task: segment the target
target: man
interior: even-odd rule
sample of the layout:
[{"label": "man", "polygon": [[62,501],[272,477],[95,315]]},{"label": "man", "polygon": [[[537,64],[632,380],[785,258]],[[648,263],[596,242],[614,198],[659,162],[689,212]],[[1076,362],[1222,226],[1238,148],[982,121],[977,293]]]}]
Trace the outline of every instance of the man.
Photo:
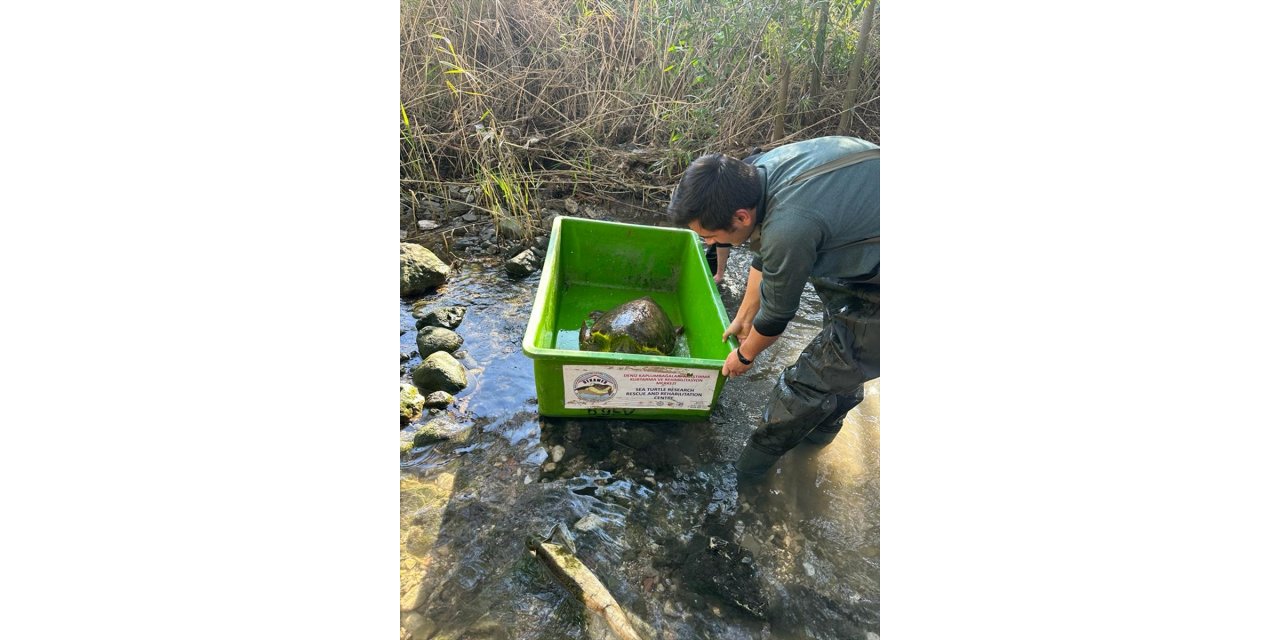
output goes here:
[{"label": "man", "polygon": [[690,228],[707,243],[751,244],[756,251],[739,311],[722,337],[737,336],[741,345],[726,357],[722,372],[731,378],[744,374],[761,353],[777,340],[797,311],[806,280],[812,283],[824,304],[823,327],[792,365],[782,372],[769,398],[761,421],[745,447],[735,467],[744,479],[764,475],[786,452],[805,440],[822,446],[834,440],[847,413],[862,400],[862,383],[879,376],[879,147],[857,138],[832,136],[785,145],[742,161],[720,154],[702,156],[689,165],[675,191],[667,212],[676,224]]},{"label": "man", "polygon": [[722,284],[730,252],[731,245],[724,243],[716,243],[712,242],[707,244],[705,254],[709,267],[713,274],[713,279],[716,285]]}]

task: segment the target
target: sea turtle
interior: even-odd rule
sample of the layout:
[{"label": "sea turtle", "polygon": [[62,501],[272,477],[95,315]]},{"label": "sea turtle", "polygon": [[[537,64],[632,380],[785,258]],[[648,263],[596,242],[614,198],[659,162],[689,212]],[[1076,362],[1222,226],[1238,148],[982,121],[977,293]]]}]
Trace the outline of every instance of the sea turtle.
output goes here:
[{"label": "sea turtle", "polygon": [[677,335],[683,331],[683,327],[674,327],[668,316],[648,295],[622,304],[607,312],[593,311],[581,326],[579,334],[579,346],[581,350],[670,356],[675,351]]}]

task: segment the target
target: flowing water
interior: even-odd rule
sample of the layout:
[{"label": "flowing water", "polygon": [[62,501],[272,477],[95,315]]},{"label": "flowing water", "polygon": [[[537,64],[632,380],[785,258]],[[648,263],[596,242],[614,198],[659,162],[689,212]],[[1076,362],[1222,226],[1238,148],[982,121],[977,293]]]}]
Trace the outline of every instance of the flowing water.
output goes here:
[{"label": "flowing water", "polygon": [[[466,306],[465,319],[456,330],[466,341],[457,356],[469,372],[469,385],[443,414],[426,415],[401,432],[407,441],[421,424],[444,417],[465,427],[454,439],[412,449],[401,458],[402,623],[419,638],[595,639],[612,637],[604,624],[557,583],[523,544],[527,534],[541,539],[563,522],[573,537],[578,559],[601,580],[647,638],[875,639],[879,632],[879,379],[865,385],[866,399],[850,413],[838,438],[824,449],[805,444],[787,454],[762,483],[739,490],[732,465],[763,411],[762,404],[778,375],[818,331],[822,307],[810,288],[784,337],[759,358],[748,375],[728,381],[709,422],[554,419],[538,416],[531,361],[520,350],[537,283],[537,274],[512,281],[497,264],[460,263],[445,286],[423,299],[401,303],[402,355],[415,350],[413,304]],[[722,297],[731,318],[741,298],[749,254],[734,248]],[[422,359],[415,354],[402,364],[402,382]]]}]

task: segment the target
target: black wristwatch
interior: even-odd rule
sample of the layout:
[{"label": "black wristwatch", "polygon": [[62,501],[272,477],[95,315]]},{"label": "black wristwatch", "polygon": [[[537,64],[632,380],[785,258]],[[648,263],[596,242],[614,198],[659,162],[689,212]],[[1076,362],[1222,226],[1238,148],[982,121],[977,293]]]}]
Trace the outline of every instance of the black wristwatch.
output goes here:
[{"label": "black wristwatch", "polygon": [[735,352],[739,361],[744,365],[752,365],[753,360],[745,358],[742,354],[739,347],[738,349],[735,349]]}]

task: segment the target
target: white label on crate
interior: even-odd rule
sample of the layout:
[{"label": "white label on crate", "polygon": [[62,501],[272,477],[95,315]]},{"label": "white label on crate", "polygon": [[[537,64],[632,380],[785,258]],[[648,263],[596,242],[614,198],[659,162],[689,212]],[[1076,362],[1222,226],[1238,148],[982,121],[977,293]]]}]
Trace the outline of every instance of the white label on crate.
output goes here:
[{"label": "white label on crate", "polygon": [[565,395],[564,404],[566,408],[582,409],[603,408],[649,408],[705,410],[710,408],[719,372],[715,370],[649,366],[611,366],[563,365]]}]

